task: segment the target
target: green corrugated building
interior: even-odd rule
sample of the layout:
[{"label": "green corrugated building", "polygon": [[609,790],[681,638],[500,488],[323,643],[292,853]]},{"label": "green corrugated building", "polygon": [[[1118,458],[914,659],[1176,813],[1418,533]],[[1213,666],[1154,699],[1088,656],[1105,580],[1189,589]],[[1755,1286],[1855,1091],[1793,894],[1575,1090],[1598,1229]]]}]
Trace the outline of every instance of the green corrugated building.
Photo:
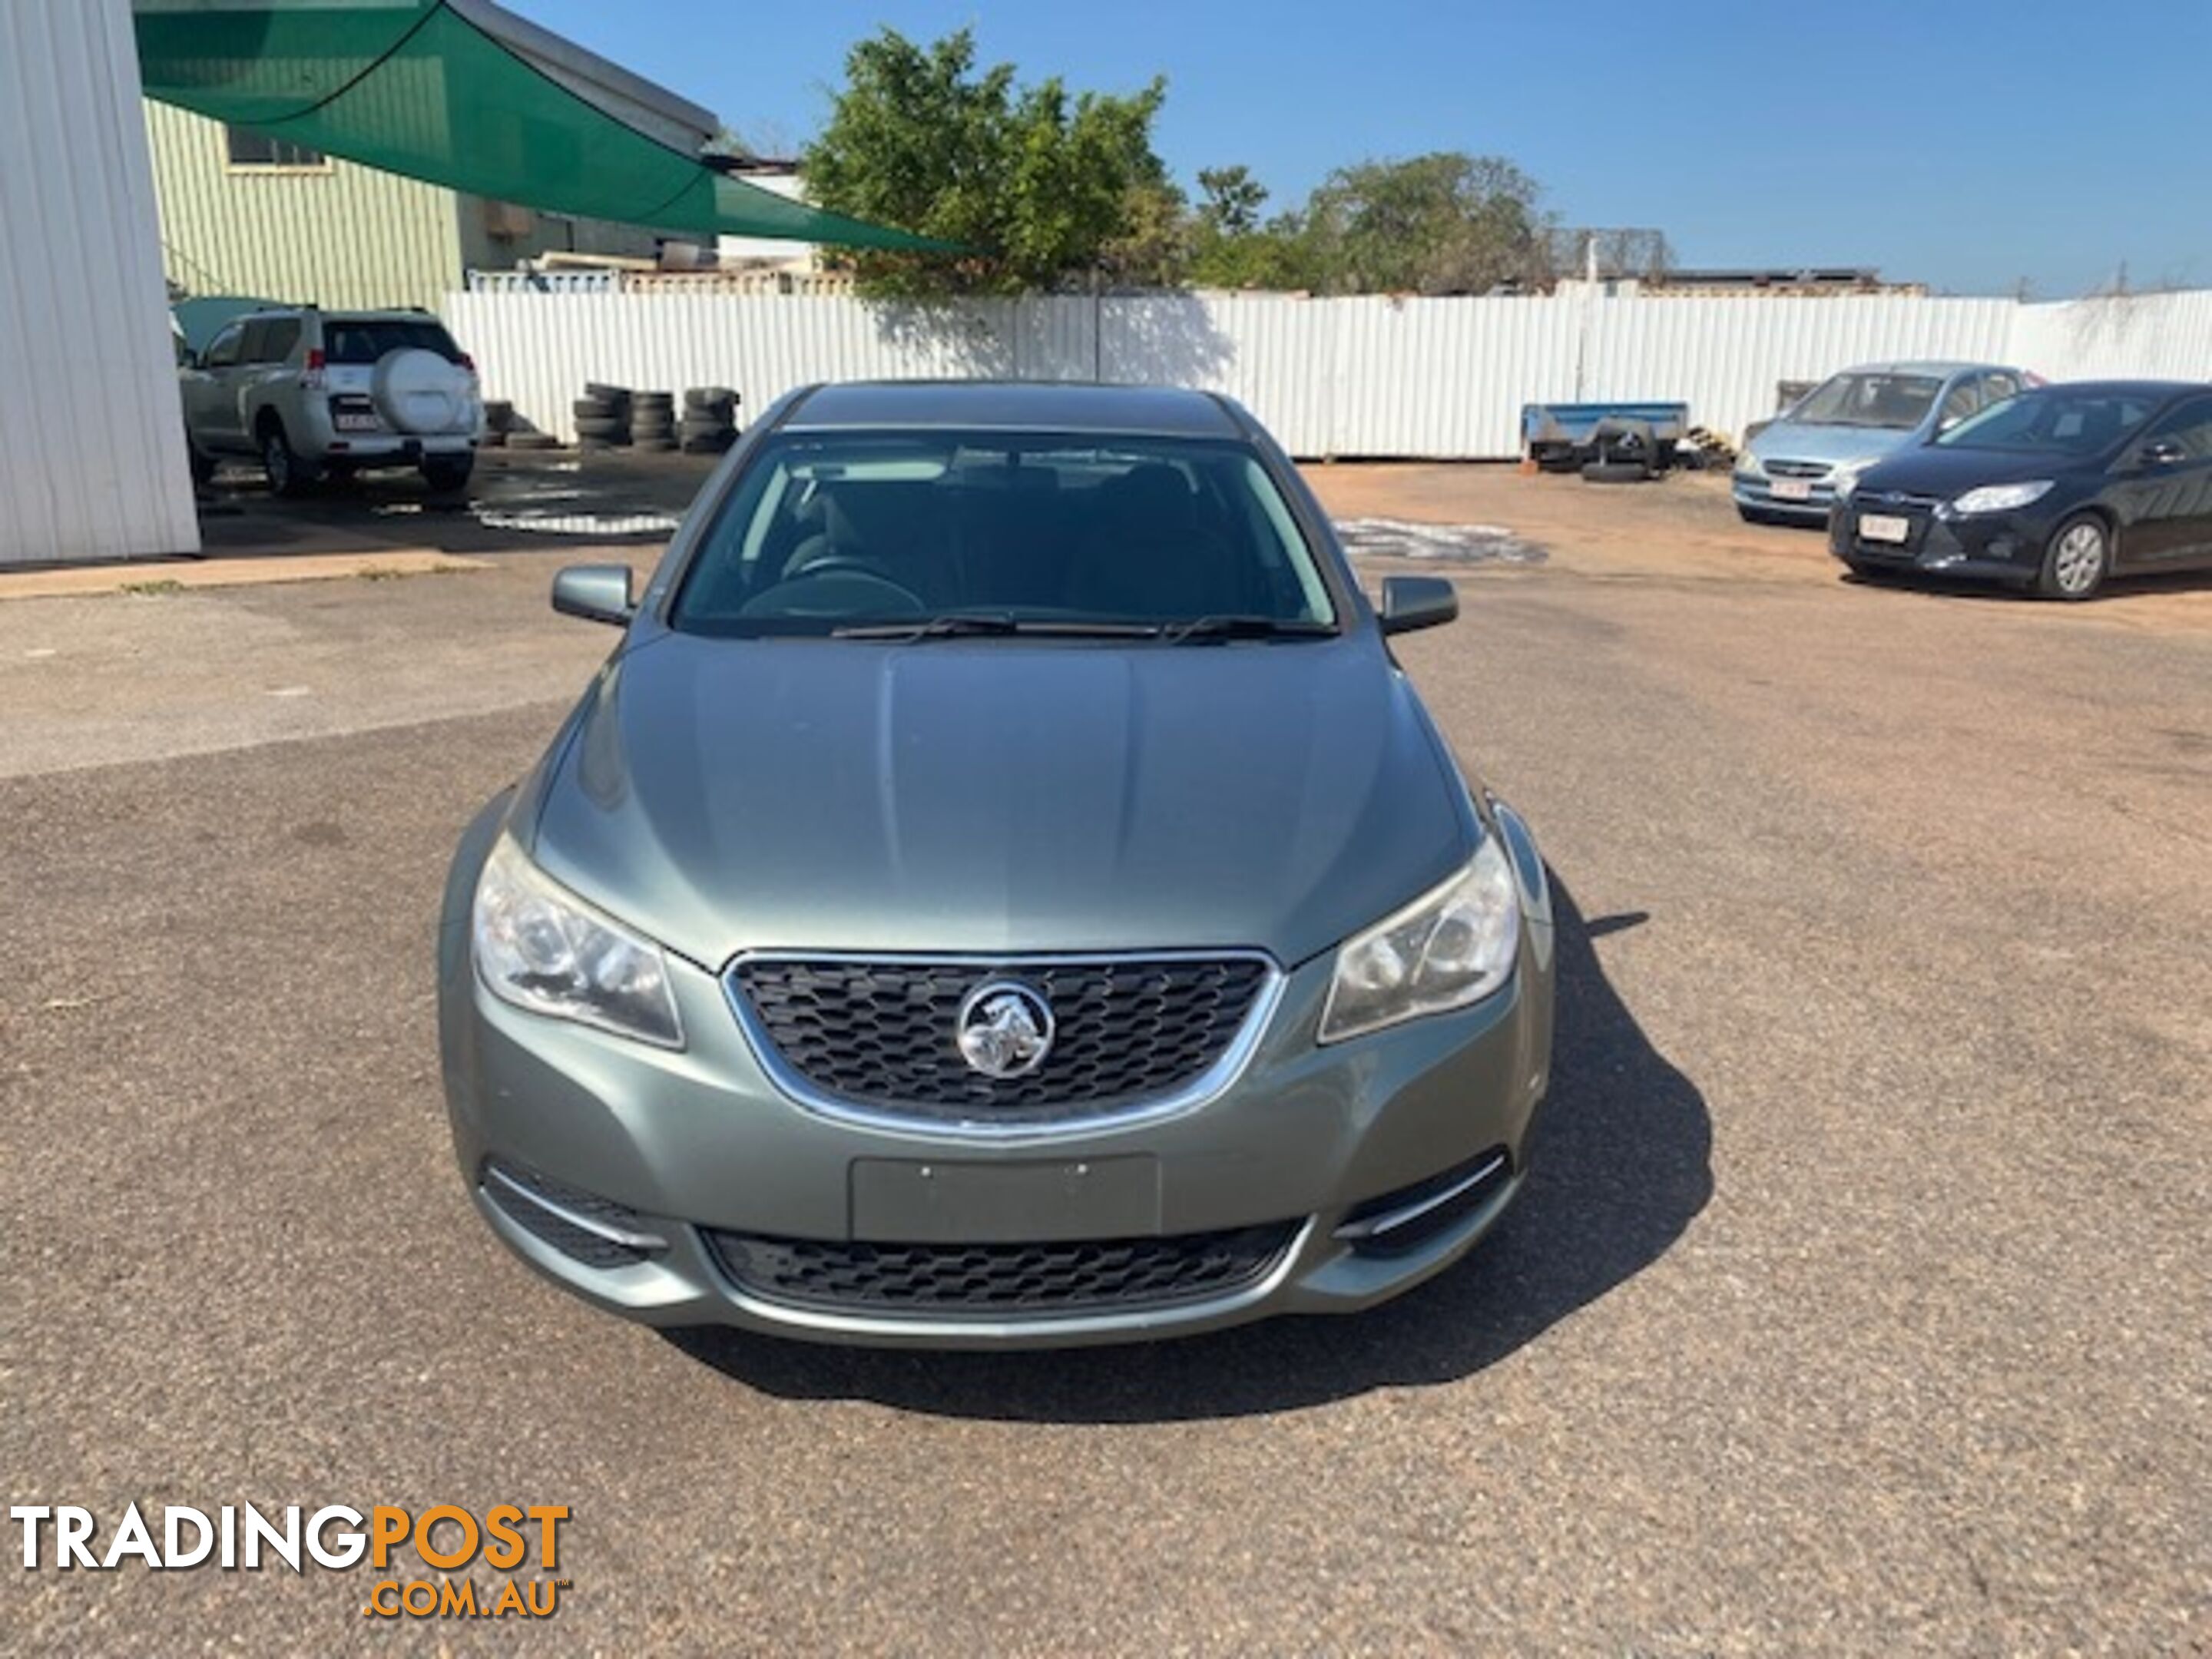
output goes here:
[{"label": "green corrugated building", "polygon": [[[160,210],[164,270],[174,290],[194,295],[237,295],[337,307],[439,307],[471,269],[510,269],[520,260],[557,251],[650,258],[657,244],[651,228],[549,215],[360,166],[149,100],[144,105]],[[621,120],[687,155],[706,149],[720,125],[709,112],[483,0],[470,0],[467,20],[537,70]]]}]

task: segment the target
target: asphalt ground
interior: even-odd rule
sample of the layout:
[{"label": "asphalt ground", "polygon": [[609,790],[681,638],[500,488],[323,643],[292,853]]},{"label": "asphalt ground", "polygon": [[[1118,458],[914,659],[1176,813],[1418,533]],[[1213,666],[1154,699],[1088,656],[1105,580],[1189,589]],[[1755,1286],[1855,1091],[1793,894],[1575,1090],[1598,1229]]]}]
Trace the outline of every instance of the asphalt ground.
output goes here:
[{"label": "asphalt ground", "polygon": [[[1415,565],[1462,575],[1462,623],[1403,642],[1403,656],[1458,751],[1533,821],[1565,895],[1556,1084],[1524,1203],[1476,1255],[1404,1301],[1352,1321],[1281,1322],[1170,1346],[1049,1355],[879,1355],[741,1338],[672,1340],[589,1311],[511,1261],[474,1217],[449,1156],[434,1048],[432,927],[447,855],[477,805],[529,764],[612,636],[546,611],[551,554],[519,535],[468,574],[0,605],[0,1461],[11,1504],[567,1504],[561,1611],[547,1624],[364,1619],[366,1571],[0,1573],[0,1644],[15,1651],[1481,1652],[1640,1654],[2212,1653],[2212,584],[2166,583],[2075,609],[1841,580],[1813,536],[1737,526],[1707,479],[1614,490],[1480,468],[1336,469],[1316,476],[1340,514],[1505,527],[1543,556]],[[586,514],[645,507],[682,488],[608,469],[581,491]],[[387,502],[319,507],[347,536]]]}]

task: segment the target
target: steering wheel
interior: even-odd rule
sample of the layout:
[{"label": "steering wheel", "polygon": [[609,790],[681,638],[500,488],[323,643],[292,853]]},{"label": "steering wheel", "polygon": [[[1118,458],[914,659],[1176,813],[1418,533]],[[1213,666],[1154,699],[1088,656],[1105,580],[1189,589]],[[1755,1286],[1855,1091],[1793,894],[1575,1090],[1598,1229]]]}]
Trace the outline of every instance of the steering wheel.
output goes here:
[{"label": "steering wheel", "polygon": [[862,556],[832,553],[813,557],[794,568],[785,572],[782,580],[790,581],[830,574],[843,573],[863,575],[897,586],[887,570],[877,562]]},{"label": "steering wheel", "polygon": [[[755,595],[740,608],[741,616],[836,615],[848,611],[850,602],[836,603],[850,593],[849,583],[884,590],[912,615],[922,615],[926,609],[919,594],[867,566],[864,561],[842,558],[821,560]],[[830,591],[828,596],[819,593],[823,586]]]}]

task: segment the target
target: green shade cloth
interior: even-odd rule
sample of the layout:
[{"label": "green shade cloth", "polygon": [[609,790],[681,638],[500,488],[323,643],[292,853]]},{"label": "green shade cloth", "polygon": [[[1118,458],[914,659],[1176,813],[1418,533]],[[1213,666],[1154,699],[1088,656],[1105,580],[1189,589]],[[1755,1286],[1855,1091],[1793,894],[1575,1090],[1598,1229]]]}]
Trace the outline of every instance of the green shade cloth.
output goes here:
[{"label": "green shade cloth", "polygon": [[722,174],[617,118],[549,76],[441,0],[265,0],[261,5],[202,4],[194,0],[135,0],[136,32],[146,95],[220,121],[458,191],[562,214],[644,225],[708,239],[723,233],[872,248],[944,249],[947,245],[814,209]]}]

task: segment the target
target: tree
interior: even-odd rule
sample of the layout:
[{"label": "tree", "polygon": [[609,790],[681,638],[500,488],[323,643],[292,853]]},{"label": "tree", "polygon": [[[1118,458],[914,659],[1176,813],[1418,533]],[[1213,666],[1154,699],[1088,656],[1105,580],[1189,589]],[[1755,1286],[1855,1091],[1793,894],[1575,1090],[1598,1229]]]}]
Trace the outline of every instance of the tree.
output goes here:
[{"label": "tree", "polygon": [[1233,289],[1293,290],[1317,287],[1317,270],[1304,215],[1296,211],[1279,215],[1262,224],[1260,215],[1270,194],[1243,165],[1202,169],[1197,176],[1202,198],[1190,217],[1188,279],[1200,286]]},{"label": "tree", "polygon": [[1535,282],[1547,273],[1546,225],[1537,209],[1539,188],[1528,176],[1504,158],[1439,152],[1401,161],[1369,161],[1336,170],[1314,191],[1305,219],[1318,264],[1316,286],[1331,292],[1482,293],[1499,284]]},{"label": "tree", "polygon": [[1182,203],[1152,145],[1152,126],[1166,94],[1159,77],[1133,96],[1068,92],[1059,78],[1018,88],[1011,64],[977,71],[973,32],[964,28],[925,48],[890,28],[852,47],[829,124],[804,158],[811,193],[823,208],[963,245],[963,252],[943,255],[859,250],[848,256],[866,294],[902,297],[1050,289],[1121,268],[1173,277],[1179,237],[1162,234],[1182,219]]},{"label": "tree", "polygon": [[1240,165],[1200,170],[1197,178],[1203,198],[1196,215],[1200,227],[1225,238],[1251,235],[1260,228],[1260,211],[1270,192],[1253,177],[1247,167]]}]

